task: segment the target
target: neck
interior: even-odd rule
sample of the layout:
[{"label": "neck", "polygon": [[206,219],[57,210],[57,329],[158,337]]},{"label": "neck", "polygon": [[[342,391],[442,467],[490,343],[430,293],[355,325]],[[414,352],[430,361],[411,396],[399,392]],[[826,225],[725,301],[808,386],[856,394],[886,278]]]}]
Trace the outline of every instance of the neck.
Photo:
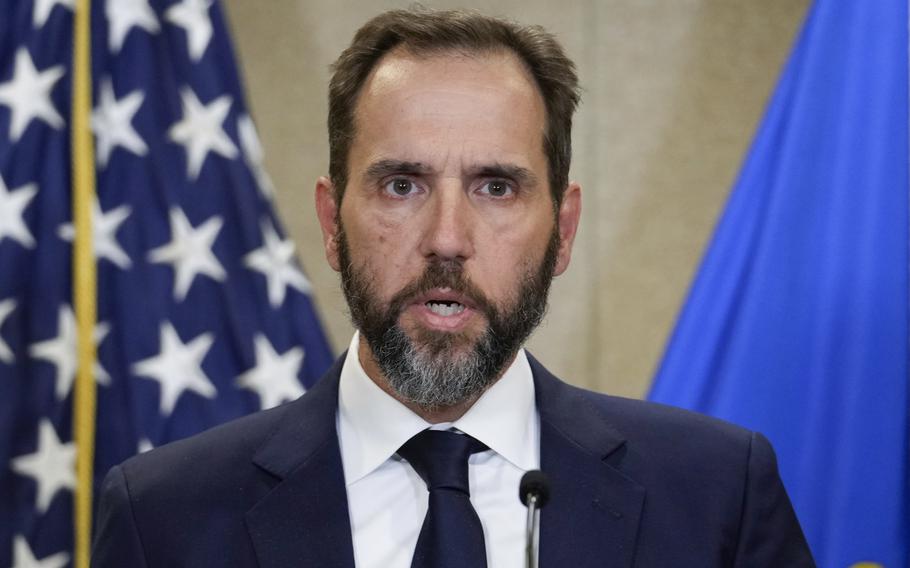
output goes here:
[{"label": "neck", "polygon": [[[423,406],[404,398],[393,388],[375,360],[367,342],[361,337],[358,348],[358,356],[362,367],[367,375],[377,386],[430,424],[435,424],[447,422],[454,422],[463,416],[481,396],[483,392],[477,394],[469,399],[450,406]],[[511,363],[511,359],[508,364],[504,365],[498,376],[489,384],[488,389],[499,380]]]}]

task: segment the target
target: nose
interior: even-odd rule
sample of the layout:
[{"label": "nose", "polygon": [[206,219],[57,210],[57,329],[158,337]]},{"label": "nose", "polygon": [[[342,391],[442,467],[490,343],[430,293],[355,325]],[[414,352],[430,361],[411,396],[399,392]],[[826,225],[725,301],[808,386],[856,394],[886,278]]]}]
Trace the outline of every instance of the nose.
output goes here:
[{"label": "nose", "polygon": [[473,232],[474,224],[474,214],[472,205],[460,183],[437,187],[427,211],[427,216],[421,251],[425,257],[429,259],[464,262],[474,254]]}]

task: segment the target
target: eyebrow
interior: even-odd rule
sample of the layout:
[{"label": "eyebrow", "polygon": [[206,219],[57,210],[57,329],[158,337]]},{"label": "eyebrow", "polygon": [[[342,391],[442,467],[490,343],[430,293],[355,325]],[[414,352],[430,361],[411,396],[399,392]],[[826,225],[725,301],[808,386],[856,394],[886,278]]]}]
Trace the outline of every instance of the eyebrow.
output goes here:
[{"label": "eyebrow", "polygon": [[368,166],[364,173],[364,180],[375,179],[397,174],[402,175],[428,175],[432,171],[430,167],[422,162],[418,162],[388,159],[384,159],[373,163]]},{"label": "eyebrow", "polygon": [[530,169],[512,164],[493,163],[491,164],[478,166],[470,170],[471,174],[476,177],[490,177],[511,179],[523,186],[530,187],[536,186],[539,182],[538,176],[531,171]]}]

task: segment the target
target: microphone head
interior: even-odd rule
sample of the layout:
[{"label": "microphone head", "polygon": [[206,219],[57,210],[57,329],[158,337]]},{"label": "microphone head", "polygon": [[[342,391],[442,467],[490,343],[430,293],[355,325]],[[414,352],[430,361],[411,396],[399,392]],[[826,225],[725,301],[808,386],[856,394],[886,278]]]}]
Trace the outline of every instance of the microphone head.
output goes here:
[{"label": "microphone head", "polygon": [[529,495],[536,495],[537,499],[537,508],[540,509],[546,505],[549,499],[550,491],[550,486],[548,478],[546,474],[539,470],[530,470],[523,475],[520,482],[519,491],[519,498],[524,506],[528,506]]}]

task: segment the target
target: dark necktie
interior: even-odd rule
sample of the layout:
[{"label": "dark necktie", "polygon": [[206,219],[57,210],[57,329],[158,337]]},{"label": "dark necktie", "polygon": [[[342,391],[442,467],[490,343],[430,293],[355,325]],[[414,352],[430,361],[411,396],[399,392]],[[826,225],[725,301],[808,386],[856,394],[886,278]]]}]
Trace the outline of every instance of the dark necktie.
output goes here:
[{"label": "dark necktie", "polygon": [[483,532],[480,520],[469,499],[468,462],[469,455],[489,449],[485,445],[470,436],[447,431],[425,430],[412,438],[399,449],[398,454],[406,459],[427,485],[429,492],[428,510],[417,543],[411,566],[415,568],[485,568],[487,564]]}]

